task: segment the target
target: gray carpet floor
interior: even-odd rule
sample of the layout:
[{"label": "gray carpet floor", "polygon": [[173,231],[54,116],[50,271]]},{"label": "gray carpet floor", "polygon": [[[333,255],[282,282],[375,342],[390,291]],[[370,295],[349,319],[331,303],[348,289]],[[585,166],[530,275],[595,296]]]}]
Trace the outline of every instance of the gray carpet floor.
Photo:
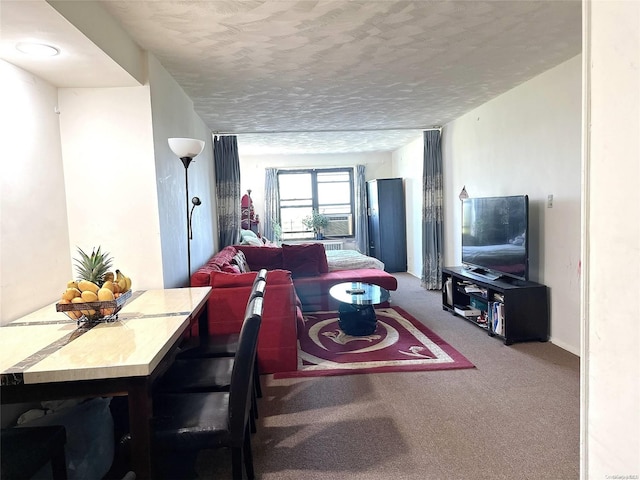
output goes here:
[{"label": "gray carpet floor", "polygon": [[[420,372],[367,374],[299,379],[274,380],[269,374],[262,377],[264,397],[259,400],[258,432],[251,437],[257,478],[266,480],[335,479],[375,480],[382,479],[545,479],[562,480],[579,478],[579,358],[551,343],[531,342],[507,346],[475,326],[442,310],[440,292],[425,291],[417,278],[403,272],[397,275],[399,290],[392,293],[392,304],[402,307],[453,346],[475,365],[474,369]],[[197,463],[198,478],[230,478],[230,453],[223,451],[201,451]]]}]

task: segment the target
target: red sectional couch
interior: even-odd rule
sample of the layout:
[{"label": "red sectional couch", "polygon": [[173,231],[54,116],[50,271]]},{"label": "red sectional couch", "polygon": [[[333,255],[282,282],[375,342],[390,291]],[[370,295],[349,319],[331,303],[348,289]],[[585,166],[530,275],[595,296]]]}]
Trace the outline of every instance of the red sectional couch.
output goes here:
[{"label": "red sectional couch", "polygon": [[[389,290],[397,290],[397,279],[388,273],[377,269],[361,269],[329,272],[324,247],[320,244],[284,245],[280,247],[264,247],[240,245],[228,246],[213,256],[191,276],[191,286],[213,286],[208,303],[208,331],[219,334],[239,332],[242,323],[249,294],[257,271],[263,268],[268,270],[264,309],[258,344],[258,359],[261,373],[271,373],[297,370],[297,318],[302,316],[302,310],[313,311],[337,309],[337,303],[329,296],[328,291],[331,286],[345,281],[362,281],[379,285]],[[238,251],[242,252],[251,271],[242,274],[234,262]]]},{"label": "red sectional couch", "polygon": [[283,269],[291,271],[295,289],[304,311],[337,310],[338,302],[329,296],[329,289],[334,285],[344,282],[359,281],[378,285],[388,290],[392,291],[397,289],[397,279],[383,270],[377,269],[364,269],[329,271],[328,264],[324,248],[320,243],[310,244],[286,245],[276,248],[239,245],[233,247],[243,252],[252,270],[267,269]]}]

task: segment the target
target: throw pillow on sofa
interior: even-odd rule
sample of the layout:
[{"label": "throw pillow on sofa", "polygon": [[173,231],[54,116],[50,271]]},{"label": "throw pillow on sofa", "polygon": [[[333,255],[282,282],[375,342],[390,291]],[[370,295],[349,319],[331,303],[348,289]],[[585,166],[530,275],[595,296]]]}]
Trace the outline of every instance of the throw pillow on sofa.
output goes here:
[{"label": "throw pillow on sofa", "polygon": [[225,264],[231,263],[234,256],[236,255],[237,251],[233,246],[227,246],[220,251],[211,258],[208,263],[211,263],[218,266],[221,270]]},{"label": "throw pillow on sofa", "polygon": [[244,237],[241,244],[258,246],[260,247],[264,245],[264,243],[260,238],[256,237]]},{"label": "throw pillow on sofa", "polygon": [[258,237],[255,232],[254,232],[251,230],[241,229],[241,236],[242,240],[246,240],[245,239],[250,237],[254,238],[258,238]]},{"label": "throw pillow on sofa", "polygon": [[244,273],[242,272],[241,272],[239,267],[235,263],[233,264],[226,264],[222,267],[222,271],[228,273],[237,274]]},{"label": "throw pillow on sofa", "polygon": [[252,271],[257,271],[263,268],[268,270],[281,269],[283,268],[283,263],[282,248],[269,248],[254,246],[237,245],[236,247],[237,251],[242,251]]},{"label": "throw pillow on sofa", "polygon": [[282,244],[283,262],[283,268],[291,271],[293,277],[314,276],[328,272],[328,264],[324,247],[321,243],[311,243],[309,244],[300,244],[294,245]]},{"label": "throw pillow on sofa", "polygon": [[244,254],[242,251],[238,251],[235,255],[232,260],[232,263],[238,266],[240,273],[244,273],[249,272],[251,271],[248,264]]},{"label": "throw pillow on sofa", "polygon": [[247,245],[263,246],[264,242],[257,234],[250,230],[246,230],[242,229],[241,232],[241,240],[240,244]]}]

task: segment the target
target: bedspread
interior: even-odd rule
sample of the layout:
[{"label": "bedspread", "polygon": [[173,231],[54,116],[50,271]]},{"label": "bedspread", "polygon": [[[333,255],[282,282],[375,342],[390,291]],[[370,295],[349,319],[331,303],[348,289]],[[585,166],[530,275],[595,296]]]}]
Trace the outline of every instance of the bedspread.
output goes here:
[{"label": "bedspread", "polygon": [[326,252],[329,271],[350,270],[372,268],[384,270],[384,263],[375,258],[364,255],[355,250],[330,250]]}]

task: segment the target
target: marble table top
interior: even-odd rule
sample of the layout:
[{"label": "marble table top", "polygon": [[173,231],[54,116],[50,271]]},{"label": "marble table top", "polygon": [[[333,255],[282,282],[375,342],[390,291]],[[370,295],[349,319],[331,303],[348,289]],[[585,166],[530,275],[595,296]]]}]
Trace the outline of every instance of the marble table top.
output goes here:
[{"label": "marble table top", "polygon": [[164,289],[135,292],[119,313],[117,321],[79,326],[62,312],[56,312],[55,303],[0,327],[0,379],[2,385],[29,384],[142,376],[149,376],[168,351],[190,325],[192,313],[205,303],[210,293],[211,287]]}]

